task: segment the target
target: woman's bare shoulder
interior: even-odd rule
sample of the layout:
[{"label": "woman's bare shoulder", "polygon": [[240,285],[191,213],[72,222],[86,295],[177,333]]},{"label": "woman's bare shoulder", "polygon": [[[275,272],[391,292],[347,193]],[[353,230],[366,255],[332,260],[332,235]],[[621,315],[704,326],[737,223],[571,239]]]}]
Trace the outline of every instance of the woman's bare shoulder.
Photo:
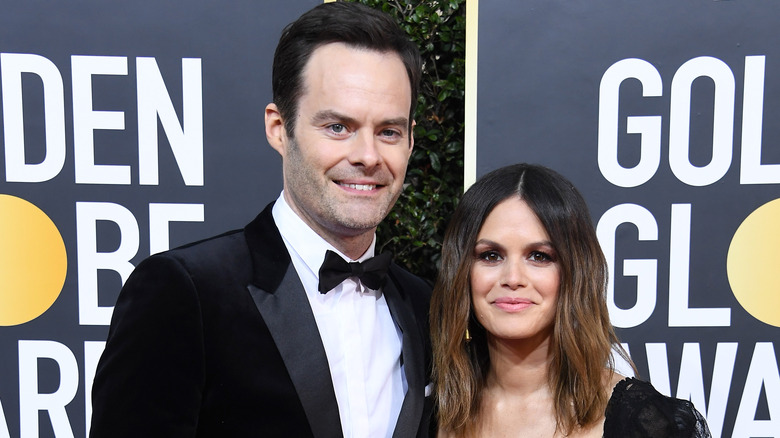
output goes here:
[{"label": "woman's bare shoulder", "polygon": [[606,369],[603,376],[604,387],[608,394],[611,394],[612,391],[619,382],[626,379],[626,377],[612,370]]}]

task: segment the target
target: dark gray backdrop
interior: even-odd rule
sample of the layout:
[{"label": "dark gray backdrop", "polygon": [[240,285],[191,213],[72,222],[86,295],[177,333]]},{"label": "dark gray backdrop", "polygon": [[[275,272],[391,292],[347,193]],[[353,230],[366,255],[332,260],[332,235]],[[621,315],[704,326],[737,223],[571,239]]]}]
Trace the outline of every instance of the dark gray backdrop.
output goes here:
[{"label": "dark gray backdrop", "polygon": [[[778,183],[740,184],[742,106],[746,57],[763,57],[765,68],[761,158],[764,164],[780,163],[777,125],[780,89],[776,24],[780,15],[774,1],[635,1],[597,0],[586,3],[534,0],[522,2],[484,1],[479,4],[478,175],[509,162],[526,161],[550,165],[574,181],[588,199],[596,223],[611,208],[631,203],[645,209],[657,227],[657,238],[637,243],[637,228],[627,223],[617,227],[613,265],[616,306],[628,309],[636,304],[637,278],[622,275],[622,260],[657,261],[655,304],[646,320],[620,331],[643,375],[665,392],[685,398],[692,397],[719,436],[775,436],[780,428],[780,381],[774,349],[779,329],[754,318],[739,305],[727,281],[725,261],[730,241],[740,223],[755,209],[779,197]],[[64,89],[66,157],[60,173],[44,182],[17,182],[7,179],[4,153],[0,155],[0,193],[21,198],[43,210],[60,230],[68,252],[68,273],[58,300],[40,317],[19,325],[0,327],[0,436],[55,436],[85,436],[86,384],[90,377],[84,351],[98,349],[107,332],[106,324],[80,323],[76,203],[112,203],[131,212],[141,239],[133,265],[149,254],[149,210],[151,202],[203,205],[204,221],[170,223],[170,247],[243,225],[280,192],[281,181],[277,155],[265,142],[262,124],[263,107],[270,99],[270,57],[282,26],[318,1],[274,2],[143,1],[120,5],[94,1],[61,2],[34,0],[25,2],[3,2],[0,18],[0,53],[40,55],[57,67]],[[717,58],[734,77],[732,157],[723,176],[701,187],[682,182],[670,165],[669,150],[673,79],[686,62],[702,57]],[[182,119],[182,58],[199,58],[202,67],[203,185],[186,185],[161,126],[159,130],[159,183],[140,185],[137,124],[137,57],[154,57],[178,117]],[[608,180],[598,165],[600,101],[601,79],[612,64],[634,57],[652,65],[663,85],[658,96],[643,98],[640,82],[628,78],[619,88],[617,163],[628,169],[640,162],[640,135],[626,133],[628,116],[660,116],[660,156],[658,168],[642,185],[623,188]],[[123,112],[124,130],[94,130],[95,164],[130,166],[131,184],[83,184],[75,182],[71,57],[76,55],[125,57],[128,74],[92,76],[92,110]],[[712,159],[715,88],[714,81],[702,76],[691,83],[691,111],[676,104],[675,117],[690,115],[690,163],[705,168]],[[20,413],[20,392],[30,392],[31,386],[20,388],[19,350],[34,345],[36,340],[66,347],[49,358],[45,347],[37,350],[36,400],[45,400],[46,393],[65,394],[65,387],[76,382],[75,395],[63,401],[65,420],[29,406]],[[25,152],[29,163],[41,162],[46,157],[42,82],[35,75],[23,74]],[[688,327],[669,321],[670,264],[675,276],[689,275],[688,282],[675,281],[674,291],[687,295],[691,309],[713,309],[716,316],[703,325],[693,318]],[[123,231],[110,221],[99,221],[95,229],[98,252],[111,252],[123,245]],[[98,305],[112,306],[122,281],[117,271],[98,270]],[[62,359],[69,355],[78,366],[74,373]],[[673,215],[677,232],[671,238]]]},{"label": "dark gray backdrop", "polygon": [[[134,217],[140,239],[133,265],[150,254],[149,208],[151,203],[174,203],[202,205],[203,221],[169,223],[171,247],[245,225],[282,190],[279,155],[266,144],[263,125],[264,106],[271,100],[271,57],[282,28],[319,0],[273,1],[234,0],[230,2],[146,0],[128,2],[31,0],[22,2],[2,1],[0,17],[0,54],[36,54],[51,62],[61,75],[64,92],[66,159],[59,174],[42,182],[18,182],[7,179],[5,153],[0,154],[0,194],[21,198],[37,206],[54,222],[63,238],[68,256],[68,270],[64,286],[58,300],[41,316],[23,324],[0,327],[0,437],[39,436],[85,436],[87,403],[85,387],[93,371],[85,358],[85,349],[99,348],[107,333],[106,324],[79,323],[79,266],[76,229],[76,203],[112,203],[126,209]],[[140,185],[139,169],[137,57],[154,57],[181,126],[183,114],[182,58],[201,60],[203,183],[185,184],[162,125],[159,121],[159,183]],[[126,57],[127,73],[92,75],[92,110],[123,112],[124,129],[101,129],[94,131],[95,164],[130,166],[130,184],[77,184],[74,155],[72,55]],[[22,73],[26,163],[40,163],[46,156],[42,79],[33,74]],[[37,344],[31,341],[46,341],[50,346],[67,348],[47,358],[47,348],[38,348],[36,384],[19,384],[19,350]],[[91,231],[96,234],[98,252],[112,252],[121,246],[128,234],[110,220],[101,220]],[[120,274],[109,269],[98,270],[98,305],[112,307],[121,285]],[[68,398],[54,404],[65,405],[65,418],[53,419],[62,409],[35,409],[35,401],[20,412],[20,394],[33,392],[32,398],[45,404],[47,392]],[[65,359],[75,360],[77,371],[68,367]],[[67,388],[75,383],[78,389],[72,398]],[[74,97],[83,102],[84,94]]]},{"label": "dark gray backdrop", "polygon": [[[534,162],[552,167],[571,179],[588,201],[594,221],[601,224],[600,235],[616,241],[611,261],[616,307],[629,310],[637,304],[637,277],[624,275],[623,260],[636,259],[656,264],[655,282],[653,311],[618,330],[643,376],[663,392],[692,400],[707,417],[715,436],[780,436],[780,381],[773,344],[780,339],[780,329],[758,320],[742,308],[732,292],[726,273],[726,258],[733,233],[750,213],[780,196],[780,167],[766,168],[772,182],[741,183],[743,103],[746,62],[765,60],[761,165],[780,163],[780,45],[780,8],[776,2],[692,0],[634,1],[604,0],[577,2],[554,0],[482,1],[479,5],[477,140],[477,176],[511,162]],[[634,116],[660,116],[660,155],[657,170],[636,181],[644,183],[628,187],[615,183],[612,172],[599,167],[599,147],[600,112],[612,125],[607,129],[617,136],[617,155],[603,154],[627,170],[640,164],[641,135],[628,133],[627,119]],[[643,86],[636,78],[619,82],[619,96],[607,95],[619,103],[616,115],[608,116],[609,102],[599,96],[603,76],[614,63],[633,58],[642,60],[662,88],[643,98]],[[629,223],[610,227],[602,217],[608,210],[624,204],[636,204],[649,213],[658,235],[639,242],[637,227]],[[731,151],[731,163],[714,170],[711,180],[695,186],[691,175],[710,164],[714,156],[724,157]],[[681,163],[684,151],[670,160],[670,136],[676,152],[686,144],[684,120],[690,120],[688,161],[693,169],[673,171],[670,161]],[[689,309],[715,309],[707,315],[692,317],[684,310],[680,319],[670,318],[670,308],[681,308],[669,300],[686,296]],[[621,207],[611,217],[616,222],[631,221],[634,216]],[[780,280],[775,280],[767,294],[780,293]],[[778,241],[777,229],[766,229],[766,235]],[[752,73],[748,85],[754,91],[759,84]],[[686,70],[697,79],[686,87]],[[733,76],[734,90],[728,93],[729,71]],[[724,145],[713,153],[714,136]],[[672,81],[685,63],[674,91]],[[690,111],[683,102],[690,89]],[[640,69],[629,66],[624,70],[636,75]],[[771,260],[772,268],[780,267],[780,260]],[[740,255],[748,262],[755,254]],[[732,123],[733,136],[726,135]]]}]

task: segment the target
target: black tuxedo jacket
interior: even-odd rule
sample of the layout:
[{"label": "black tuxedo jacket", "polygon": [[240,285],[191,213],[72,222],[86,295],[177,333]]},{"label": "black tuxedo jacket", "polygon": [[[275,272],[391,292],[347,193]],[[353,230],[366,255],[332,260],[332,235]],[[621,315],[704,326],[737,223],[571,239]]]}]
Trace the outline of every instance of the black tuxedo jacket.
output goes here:
[{"label": "black tuxedo jacket", "polygon": [[[150,257],[139,264],[122,289],[114,310],[106,347],[99,362],[93,386],[91,437],[338,437],[342,435],[337,403],[321,338],[305,293],[273,219],[270,205],[243,230],[239,230]],[[426,436],[432,401],[424,395],[430,367],[430,349],[427,319],[430,289],[426,283],[393,264],[383,291],[393,318],[402,331],[402,364],[409,385],[393,437]]]}]

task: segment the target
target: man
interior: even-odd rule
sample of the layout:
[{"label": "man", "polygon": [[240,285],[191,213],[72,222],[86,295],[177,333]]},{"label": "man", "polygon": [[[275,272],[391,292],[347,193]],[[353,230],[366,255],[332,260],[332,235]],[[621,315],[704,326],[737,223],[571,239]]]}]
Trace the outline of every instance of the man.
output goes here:
[{"label": "man", "polygon": [[[381,257],[374,258],[375,230],[399,196],[412,146],[412,116],[422,64],[416,49],[387,15],[354,3],[327,3],[312,9],[285,29],[274,56],[273,79],[274,102],[265,108],[265,125],[268,142],[282,156],[284,187],[281,196],[245,228],[151,257],[140,264],[126,283],[116,304],[107,343],[94,380],[91,437],[238,437],[251,436],[308,437],[409,437],[425,435],[430,406],[425,389],[430,356],[427,323],[429,286],[392,263],[383,278]],[[319,269],[325,260],[365,262],[326,286],[327,274]]]}]

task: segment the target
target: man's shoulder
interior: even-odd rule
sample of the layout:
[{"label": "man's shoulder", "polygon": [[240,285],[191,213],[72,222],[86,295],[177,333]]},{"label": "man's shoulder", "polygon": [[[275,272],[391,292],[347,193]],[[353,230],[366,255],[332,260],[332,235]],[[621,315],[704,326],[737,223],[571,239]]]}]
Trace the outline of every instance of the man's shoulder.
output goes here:
[{"label": "man's shoulder", "polygon": [[262,212],[243,228],[230,230],[223,233],[188,243],[170,250],[150,256],[139,265],[137,270],[153,268],[164,269],[182,269],[191,275],[196,274],[201,278],[209,276],[219,277],[235,275],[244,278],[252,275],[252,269],[271,269],[272,264],[268,259],[277,259],[282,256],[281,252],[286,250],[273,223],[270,211],[271,203]]},{"label": "man's shoulder", "polygon": [[417,275],[413,274],[404,267],[394,262],[390,266],[390,274],[400,283],[405,286],[409,285],[409,286],[417,288],[430,290],[433,287],[427,281]]},{"label": "man's shoulder", "polygon": [[394,262],[390,264],[389,272],[390,276],[400,290],[402,294],[410,296],[413,301],[425,306],[429,303],[431,294],[432,287],[430,283],[418,276],[413,274],[405,268]]},{"label": "man's shoulder", "polygon": [[237,229],[196,241],[162,252],[154,254],[142,261],[134,271],[147,271],[162,270],[170,272],[177,270],[184,272],[206,274],[210,272],[224,270],[226,266],[233,271],[246,263],[249,253],[242,229]]},{"label": "man's shoulder", "polygon": [[[243,228],[230,230],[213,236],[191,242],[157,255],[181,260],[200,261],[224,261],[238,256],[247,257],[252,250],[262,250],[264,243],[278,237],[274,236],[268,229],[269,224],[274,224],[270,218],[270,204],[253,220]],[[250,239],[256,248],[250,248]],[[251,233],[252,238],[248,237]]]},{"label": "man's shoulder", "polygon": [[212,251],[230,247],[239,243],[244,239],[244,229],[234,229],[220,234],[187,243],[167,251],[169,255],[185,255],[205,251]]}]

